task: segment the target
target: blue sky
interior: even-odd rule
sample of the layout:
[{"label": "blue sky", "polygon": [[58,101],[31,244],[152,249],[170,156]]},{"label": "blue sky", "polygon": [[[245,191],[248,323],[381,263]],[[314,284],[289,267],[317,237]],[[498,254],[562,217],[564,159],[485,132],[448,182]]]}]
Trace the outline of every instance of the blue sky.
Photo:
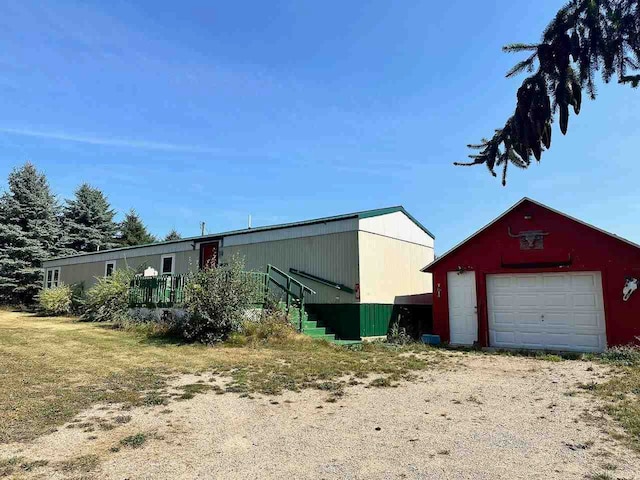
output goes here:
[{"label": "blue sky", "polygon": [[78,184],[85,181],[102,189],[120,214],[134,206],[154,234],[163,235],[173,227],[185,235],[197,234],[202,219],[210,232],[245,227],[249,213],[255,226],[401,204],[436,234],[436,252],[444,252],[526,195],[632,240],[640,241],[640,91],[614,84],[601,87],[596,102],[585,101],[580,116],[571,118],[566,138],[555,128],[552,149],[527,172],[512,170],[506,189],[482,167],[462,168],[451,165],[467,156],[466,145],[491,134],[513,111],[516,90],[522,79],[506,80],[503,75],[520,57],[500,52],[501,45],[515,41],[535,41],[563,1],[436,2],[423,0],[349,2],[337,1],[135,2],[22,2],[3,1],[0,19],[0,178],[29,159],[46,173],[53,189],[61,198],[70,197]]}]

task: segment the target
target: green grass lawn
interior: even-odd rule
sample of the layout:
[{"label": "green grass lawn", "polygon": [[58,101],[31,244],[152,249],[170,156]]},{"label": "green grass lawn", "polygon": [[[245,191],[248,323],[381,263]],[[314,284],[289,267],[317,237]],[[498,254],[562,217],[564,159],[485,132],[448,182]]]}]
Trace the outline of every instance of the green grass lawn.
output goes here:
[{"label": "green grass lawn", "polygon": [[[106,324],[80,323],[70,318],[54,317],[44,318],[25,313],[0,311],[0,439],[0,443],[29,440],[46,433],[71,419],[84,409],[101,402],[116,402],[128,405],[158,405],[167,401],[166,382],[171,375],[183,373],[203,373],[229,376],[232,380],[225,390],[247,395],[252,393],[277,394],[284,390],[318,388],[340,396],[345,383],[344,378],[350,376],[352,383],[370,374],[381,374],[391,379],[410,378],[411,372],[431,368],[446,358],[440,351],[419,345],[394,349],[379,345],[364,345],[361,350],[351,350],[302,337],[279,345],[243,347],[187,345],[168,340],[150,338],[141,333],[117,330]],[[185,391],[184,399],[198,392]]]}]

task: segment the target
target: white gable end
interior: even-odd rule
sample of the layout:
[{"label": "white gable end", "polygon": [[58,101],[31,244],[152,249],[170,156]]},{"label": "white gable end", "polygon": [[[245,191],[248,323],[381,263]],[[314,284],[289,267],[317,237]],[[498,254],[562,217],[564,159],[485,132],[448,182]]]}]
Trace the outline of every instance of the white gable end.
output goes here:
[{"label": "white gable end", "polygon": [[405,241],[433,248],[434,244],[434,240],[409,218],[402,212],[394,212],[388,214],[365,218],[359,220],[359,230],[387,237]]}]

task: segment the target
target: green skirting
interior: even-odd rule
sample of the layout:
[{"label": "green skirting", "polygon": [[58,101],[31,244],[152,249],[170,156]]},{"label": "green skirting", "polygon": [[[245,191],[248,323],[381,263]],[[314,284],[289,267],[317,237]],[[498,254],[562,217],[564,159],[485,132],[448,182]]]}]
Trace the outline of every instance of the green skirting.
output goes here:
[{"label": "green skirting", "polygon": [[319,325],[327,327],[340,339],[351,340],[357,340],[363,337],[385,336],[393,323],[399,320],[401,325],[411,334],[416,337],[423,333],[431,333],[432,311],[430,305],[361,304],[306,304],[307,311],[315,317]]}]

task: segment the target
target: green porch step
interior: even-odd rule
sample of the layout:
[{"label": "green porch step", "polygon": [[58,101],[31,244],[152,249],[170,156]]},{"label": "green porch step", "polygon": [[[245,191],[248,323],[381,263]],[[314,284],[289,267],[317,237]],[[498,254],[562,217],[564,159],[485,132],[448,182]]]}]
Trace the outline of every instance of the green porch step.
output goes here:
[{"label": "green porch step", "polygon": [[[335,335],[329,331],[327,327],[317,325],[319,324],[315,314],[306,312],[303,312],[302,325],[302,333],[314,339],[323,339],[337,345],[349,345],[360,344],[361,340],[345,340],[337,339]],[[299,327],[299,319],[300,313],[296,310],[292,310],[290,314],[291,323],[297,328]]]}]

